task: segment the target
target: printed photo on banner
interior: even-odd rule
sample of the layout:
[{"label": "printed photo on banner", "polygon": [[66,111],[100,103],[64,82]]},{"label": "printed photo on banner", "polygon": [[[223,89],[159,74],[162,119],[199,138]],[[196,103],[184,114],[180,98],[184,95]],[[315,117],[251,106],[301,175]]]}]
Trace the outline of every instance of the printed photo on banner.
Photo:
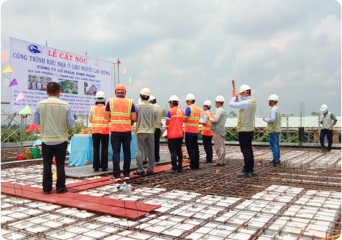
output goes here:
[{"label": "printed photo on banner", "polygon": [[87,95],[91,95],[95,96],[98,91],[100,91],[100,84],[97,84],[84,82],[84,94]]},{"label": "printed photo on banner", "polygon": [[52,78],[51,77],[47,77],[39,75],[33,75],[29,74],[28,77],[28,90],[37,90],[46,91],[47,87],[47,84],[50,82],[52,82]]},{"label": "printed photo on banner", "polygon": [[78,81],[71,80],[67,80],[59,78],[59,82],[58,82],[60,86],[61,93],[78,94]]}]

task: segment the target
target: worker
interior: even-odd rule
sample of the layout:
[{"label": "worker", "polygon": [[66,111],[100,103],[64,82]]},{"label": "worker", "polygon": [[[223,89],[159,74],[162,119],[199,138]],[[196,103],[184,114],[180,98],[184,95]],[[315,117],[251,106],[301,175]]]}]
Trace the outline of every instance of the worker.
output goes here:
[{"label": "worker", "polygon": [[[104,171],[108,171],[108,154],[109,132],[109,120],[105,118],[105,108],[106,108],[105,104],[106,100],[105,93],[101,91],[96,93],[95,104],[94,106],[91,106],[91,111],[89,121],[92,125],[91,129],[93,144],[93,167],[95,172],[98,172],[100,167]],[[101,161],[100,158],[100,143],[101,145]]]},{"label": "worker", "polygon": [[43,164],[43,194],[50,194],[52,190],[52,173],[51,168],[53,157],[55,157],[57,172],[56,192],[59,194],[64,193],[68,191],[65,184],[66,177],[65,174],[65,161],[68,137],[69,138],[67,126],[72,126],[74,123],[74,119],[71,114],[71,110],[68,103],[59,99],[60,93],[60,85],[55,82],[49,82],[47,85],[47,92],[48,98],[39,102],[34,116],[33,123],[36,125],[40,125],[42,146]]},{"label": "worker", "polygon": [[182,164],[183,157],[182,152],[182,144],[184,135],[183,130],[184,110],[178,107],[179,99],[177,95],[172,95],[169,99],[169,104],[171,109],[167,112],[166,119],[166,127],[168,143],[168,147],[171,155],[171,159],[172,169],[165,171],[171,173],[183,173]]},{"label": "worker", "polygon": [[136,113],[134,104],[132,99],[125,98],[126,94],[126,87],[122,84],[118,84],[115,88],[115,93],[116,97],[109,99],[106,107],[106,111],[105,115],[106,119],[110,119],[111,127],[110,126],[111,134],[111,141],[113,152],[113,176],[111,180],[117,181],[121,180],[120,175],[121,175],[120,166],[120,150],[122,145],[123,152],[124,158],[123,175],[125,180],[128,180],[129,178],[131,159],[131,151],[130,147],[131,137],[131,131],[132,129],[131,122],[136,120]]},{"label": "worker", "polygon": [[214,116],[213,112],[210,111],[212,104],[213,103],[209,100],[206,100],[203,104],[204,115],[203,116],[203,121],[199,123],[202,124],[201,134],[202,134],[203,145],[206,153],[206,163],[212,163],[213,153],[212,147],[212,143],[213,133],[210,128],[211,126],[211,122],[212,121],[208,120]]},{"label": "worker", "polygon": [[161,123],[161,119],[163,111],[163,110],[157,103],[155,96],[151,95],[149,99],[149,101],[156,109],[156,116],[154,128],[155,128],[154,138],[155,146],[155,162],[159,162],[160,160],[160,146],[161,128],[162,124]]},{"label": "worker", "polygon": [[137,104],[137,126],[136,124],[137,152],[136,158],[138,170],[132,174],[137,175],[145,175],[145,173],[143,165],[143,157],[142,153],[146,145],[147,152],[145,151],[146,156],[148,156],[148,168],[146,172],[146,175],[152,175],[154,170],[154,137],[155,107],[149,103],[150,89],[144,88],[140,91],[141,102]]},{"label": "worker", "polygon": [[[254,120],[256,107],[256,103],[255,99],[251,95],[251,89],[248,85],[244,84],[239,88],[239,94],[233,88],[233,98],[230,100],[229,105],[231,107],[240,109],[237,127],[240,148],[244,158],[244,167],[242,171],[236,174],[240,177],[250,177],[256,175],[254,172],[254,156],[252,146],[252,142],[254,135]],[[238,95],[241,94],[241,101],[238,100]]]},{"label": "worker", "polygon": [[194,105],[196,99],[194,95],[190,93],[186,96],[185,100],[188,106],[185,111],[184,123],[185,135],[185,141],[190,160],[190,169],[199,169],[199,148],[198,143],[199,123],[201,115],[201,108],[198,107]]},{"label": "worker", "polygon": [[268,118],[264,117],[263,116],[263,120],[268,123],[267,124],[266,133],[267,133],[269,137],[270,147],[272,151],[273,155],[273,159],[271,162],[275,167],[279,165],[280,163],[280,155],[279,140],[281,129],[281,112],[277,105],[279,97],[275,94],[271,94],[268,100],[271,110],[270,114]]},{"label": "worker", "polygon": [[[325,104],[323,104],[320,109],[322,113],[319,123],[320,124],[322,124],[322,128],[320,134],[321,152],[323,153],[330,152],[333,140],[333,127],[337,122],[338,121],[334,114],[333,113],[328,111],[328,106]],[[328,146],[326,149],[324,142],[325,137],[327,134]]]},{"label": "worker", "polygon": [[[144,165],[148,163],[147,157],[148,159],[148,154],[147,154],[148,152],[147,147],[145,144],[143,150],[142,148],[143,163]],[[141,98],[139,98],[136,105],[135,105],[136,115],[137,113],[137,117],[138,119],[138,114],[136,106],[137,106],[137,104],[141,103],[141,101],[142,103]],[[136,146],[138,145],[137,140],[139,139],[136,139]],[[136,133],[136,131],[133,132]]]},{"label": "worker", "polygon": [[215,98],[215,100],[216,110],[214,116],[208,119],[212,122],[211,129],[213,133],[214,145],[215,150],[218,157],[218,158],[217,162],[212,165],[214,166],[223,166],[226,164],[225,155],[225,142],[226,130],[225,126],[226,120],[228,115],[223,106],[225,100],[223,96],[219,95]]}]

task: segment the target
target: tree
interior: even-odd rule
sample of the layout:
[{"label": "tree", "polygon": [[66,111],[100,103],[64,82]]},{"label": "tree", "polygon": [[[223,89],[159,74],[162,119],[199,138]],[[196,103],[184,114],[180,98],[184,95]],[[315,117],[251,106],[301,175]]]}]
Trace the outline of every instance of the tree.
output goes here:
[{"label": "tree", "polygon": [[321,113],[317,112],[311,112],[310,116],[311,115],[319,115]]},{"label": "tree", "polygon": [[237,114],[233,111],[231,111],[228,115],[228,117],[237,117]]}]

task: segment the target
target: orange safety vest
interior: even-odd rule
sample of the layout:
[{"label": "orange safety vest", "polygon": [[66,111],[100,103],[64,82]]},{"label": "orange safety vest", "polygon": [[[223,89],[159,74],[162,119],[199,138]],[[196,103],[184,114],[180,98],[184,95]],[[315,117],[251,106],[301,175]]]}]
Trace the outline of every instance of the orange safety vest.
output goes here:
[{"label": "orange safety vest", "polygon": [[202,135],[207,136],[213,136],[213,133],[210,128],[211,126],[211,121],[209,119],[213,117],[214,115],[214,113],[212,112],[205,112],[204,114],[208,116],[208,118],[209,118],[206,124],[203,123],[201,134],[202,132]]},{"label": "orange safety vest", "polygon": [[105,105],[94,105],[96,106],[91,106],[92,120],[92,122],[91,133],[94,134],[98,133],[103,134],[109,134],[109,122],[105,117]]},{"label": "orange safety vest", "polygon": [[110,98],[109,100],[110,112],[111,132],[130,132],[131,130],[131,112],[133,101],[132,99],[120,98],[116,97],[114,98]]},{"label": "orange safety vest", "polygon": [[187,122],[185,122],[185,132],[188,133],[193,133],[198,134],[199,132],[199,124],[201,113],[201,108],[198,107],[193,105],[190,105],[189,107],[191,111],[189,116]]},{"label": "orange safety vest", "polygon": [[183,138],[183,127],[184,114],[184,110],[180,109],[179,107],[175,106],[169,110],[170,114],[170,120],[167,132],[167,138],[170,139],[179,138]]}]

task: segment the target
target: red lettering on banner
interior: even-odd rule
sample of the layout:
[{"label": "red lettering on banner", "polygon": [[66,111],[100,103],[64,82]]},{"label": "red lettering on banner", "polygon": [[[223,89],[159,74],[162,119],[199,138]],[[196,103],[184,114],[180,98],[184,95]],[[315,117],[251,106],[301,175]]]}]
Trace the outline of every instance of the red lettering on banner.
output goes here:
[{"label": "red lettering on banner", "polygon": [[50,57],[57,57],[57,53],[56,48],[52,53],[49,49],[48,54]]}]

